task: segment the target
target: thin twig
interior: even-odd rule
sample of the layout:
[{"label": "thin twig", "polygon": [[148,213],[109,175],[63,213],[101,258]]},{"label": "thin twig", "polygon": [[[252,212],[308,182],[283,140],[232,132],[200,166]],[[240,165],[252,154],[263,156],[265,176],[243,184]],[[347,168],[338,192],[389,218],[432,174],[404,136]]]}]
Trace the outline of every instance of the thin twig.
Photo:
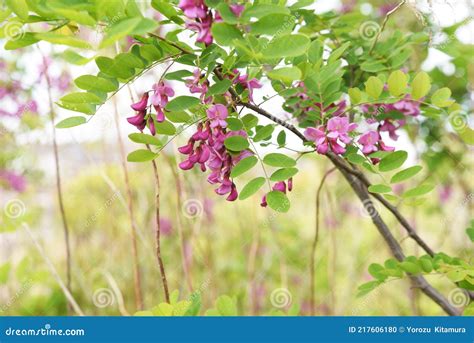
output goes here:
[{"label": "thin twig", "polygon": [[44,68],[44,74],[47,85],[47,89],[50,112],[50,119],[52,127],[52,134],[53,150],[55,165],[56,188],[59,206],[63,225],[66,255],[66,284],[69,291],[72,291],[71,288],[72,279],[71,274],[71,252],[69,228],[66,215],[63,198],[62,189],[59,157],[57,140],[56,136],[55,117],[54,104],[52,98],[52,94],[51,81],[49,75],[48,66],[44,55],[40,49],[43,58]]},{"label": "thin twig", "polygon": [[375,46],[388,21],[390,17],[391,16],[401,8],[406,2],[406,0],[402,0],[397,6],[387,13],[385,17],[381,27],[376,36],[369,51],[369,54],[370,56]]},{"label": "thin twig", "polygon": [[[156,252],[159,268],[160,274],[162,281],[166,303],[170,303],[169,290],[163,261],[161,251],[161,234],[160,211],[160,183],[158,170],[157,165],[155,160],[152,160],[153,171],[155,183],[156,193],[155,199],[156,229],[155,235],[156,247]],[[149,151],[151,151],[150,146],[147,144],[146,146]]]}]

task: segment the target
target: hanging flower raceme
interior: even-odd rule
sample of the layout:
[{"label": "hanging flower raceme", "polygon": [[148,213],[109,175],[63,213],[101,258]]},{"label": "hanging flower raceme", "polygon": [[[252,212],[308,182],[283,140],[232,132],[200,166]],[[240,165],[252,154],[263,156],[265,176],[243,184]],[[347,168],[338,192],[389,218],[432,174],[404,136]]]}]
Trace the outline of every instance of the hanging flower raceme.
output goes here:
[{"label": "hanging flower raceme", "polygon": [[178,6],[183,12],[185,16],[192,20],[186,21],[186,28],[191,30],[197,32],[197,42],[203,43],[207,46],[211,44],[213,40],[211,29],[213,21],[213,17],[212,13],[205,4],[203,0],[181,0],[178,5]]},{"label": "hanging flower raceme", "polygon": [[349,123],[349,119],[346,117],[334,117],[328,120],[327,125],[322,125],[317,128],[311,127],[307,128],[304,133],[305,137],[309,140],[315,142],[316,150],[319,154],[326,154],[331,148],[331,151],[337,154],[341,154],[345,153],[345,144],[351,143],[352,139],[348,134],[357,128],[357,124],[353,123]]},{"label": "hanging flower raceme", "polygon": [[201,80],[204,76],[199,69],[195,69],[193,73],[193,78],[185,80],[185,84],[189,89],[191,93],[196,93],[200,94],[200,98],[203,104],[210,104],[212,101],[212,96],[206,96],[209,88],[209,81],[206,79]]},{"label": "hanging flower raceme", "polygon": [[377,119],[378,114],[386,114],[392,112],[400,112],[406,117],[417,117],[420,113],[420,102],[412,100],[410,95],[406,95],[404,99],[398,101],[392,104],[384,104],[362,105],[361,110],[365,113],[369,114],[373,117],[367,118],[367,123],[371,124],[379,122],[378,130],[382,132],[388,132],[391,139],[397,140],[398,136],[396,130],[405,125],[406,121],[405,119],[399,119],[385,118],[379,121]]},{"label": "hanging flower raceme", "polygon": [[243,89],[249,90],[248,91],[248,97],[250,102],[253,102],[253,90],[261,88],[262,86],[258,79],[254,78],[253,78],[249,80],[249,78],[247,74],[240,74],[240,73],[236,68],[234,71],[233,69],[233,74],[228,75],[229,78],[233,79],[234,84],[242,85]]},{"label": "hanging flower raceme", "polygon": [[197,130],[191,137],[186,145],[179,148],[179,152],[188,156],[187,159],[180,163],[179,167],[184,170],[190,170],[196,165],[200,166],[201,171],[205,172],[208,168],[211,172],[208,177],[208,183],[219,185],[215,192],[220,195],[227,195],[227,201],[233,201],[239,197],[235,183],[231,180],[230,175],[233,167],[242,159],[252,154],[249,150],[245,150],[236,155],[230,154],[227,150],[224,144],[225,139],[234,135],[241,135],[247,138],[247,134],[243,131],[226,131],[228,112],[227,108],[221,104],[216,104],[207,110],[207,119],[197,125]]},{"label": "hanging flower raceme", "polygon": [[[131,105],[131,108],[137,112],[135,116],[127,118],[127,121],[141,131],[143,131],[148,124],[151,135],[156,135],[155,120],[159,123],[163,122],[165,118],[164,108],[167,104],[170,97],[174,96],[174,90],[162,81],[161,81],[153,86],[153,93],[150,98],[148,91],[144,93],[139,101]],[[156,115],[154,119],[152,112],[148,111],[150,106],[153,106],[156,112]]]}]

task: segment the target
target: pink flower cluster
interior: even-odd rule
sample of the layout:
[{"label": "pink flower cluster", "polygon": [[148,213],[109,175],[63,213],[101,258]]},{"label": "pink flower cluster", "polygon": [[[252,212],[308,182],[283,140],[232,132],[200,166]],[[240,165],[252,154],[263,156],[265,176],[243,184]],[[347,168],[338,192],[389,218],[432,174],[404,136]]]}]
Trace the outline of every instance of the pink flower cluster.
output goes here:
[{"label": "pink flower cluster", "polygon": [[371,124],[379,122],[378,131],[383,132],[387,132],[392,140],[397,140],[398,136],[396,130],[405,125],[406,121],[405,119],[397,120],[390,118],[385,118],[377,122],[377,116],[382,113],[399,112],[403,114],[407,117],[410,116],[415,117],[420,114],[420,103],[416,101],[413,101],[408,94],[404,99],[392,104],[384,104],[362,105],[361,110],[365,113],[372,115],[372,117],[367,119],[367,123]]},{"label": "pink flower cluster", "polygon": [[[291,192],[293,188],[293,179],[291,178],[289,178],[286,183],[285,181],[276,182],[272,188],[273,191],[278,191],[286,194],[288,189],[289,192]],[[263,207],[266,207],[267,205],[266,195],[263,197],[260,205]]]},{"label": "pink flower cluster", "polygon": [[197,131],[193,134],[186,145],[179,148],[179,152],[188,156],[187,159],[180,163],[179,167],[184,170],[191,170],[196,164],[200,165],[200,169],[204,172],[209,168],[212,171],[208,177],[208,183],[219,185],[215,192],[220,195],[228,195],[226,200],[233,201],[237,199],[238,195],[235,183],[231,180],[230,176],[233,166],[242,159],[253,154],[249,150],[245,150],[236,155],[231,155],[227,150],[224,144],[224,140],[229,137],[235,135],[247,136],[246,131],[226,131],[228,112],[226,106],[220,104],[216,104],[207,110],[207,119],[203,122],[199,123],[197,127]]},{"label": "pink flower cluster", "polygon": [[[214,18],[211,10],[205,5],[204,0],[180,0],[178,6],[183,12],[185,16],[189,19],[186,23],[186,28],[191,30],[197,32],[197,42],[203,43],[207,46],[213,42],[213,38],[211,32],[213,21],[218,22],[223,21],[220,15],[217,11]],[[244,5],[232,4],[229,7],[232,13],[237,17],[239,17],[244,9]]]},{"label": "pink flower cluster", "polygon": [[183,10],[185,16],[191,20],[186,22],[186,28],[191,30],[197,32],[197,42],[204,43],[206,46],[211,44],[213,40],[211,29],[213,21],[213,17],[212,13],[205,4],[203,0],[180,0],[178,7]]},{"label": "pink flower cluster", "polygon": [[349,119],[346,117],[333,117],[327,121],[327,125],[322,125],[317,128],[311,127],[307,128],[304,133],[305,137],[309,140],[315,142],[316,150],[319,154],[326,154],[331,148],[331,151],[337,154],[341,154],[345,153],[345,144],[351,143],[352,139],[348,134],[357,128],[357,124],[353,123],[349,123]]},{"label": "pink flower cluster", "polygon": [[26,181],[24,177],[23,176],[12,171],[4,170],[0,170],[0,184],[4,182],[11,188],[18,192],[24,192],[26,188]]},{"label": "pink flower cluster", "polygon": [[[141,131],[143,131],[147,124],[152,135],[156,135],[155,120],[159,123],[164,121],[165,119],[164,107],[167,105],[169,98],[174,96],[174,90],[161,81],[153,86],[153,93],[150,98],[148,91],[144,93],[139,101],[131,105],[131,108],[137,112],[135,116],[127,118],[128,122],[136,127]],[[156,112],[156,118],[153,118],[152,113],[148,111],[151,106],[153,106]]]}]

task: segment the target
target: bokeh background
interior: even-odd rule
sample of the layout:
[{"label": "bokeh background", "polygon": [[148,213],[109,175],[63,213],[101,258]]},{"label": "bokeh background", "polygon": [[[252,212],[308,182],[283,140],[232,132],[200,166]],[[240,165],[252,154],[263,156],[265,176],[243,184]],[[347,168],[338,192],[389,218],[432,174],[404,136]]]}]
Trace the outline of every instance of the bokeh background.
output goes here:
[{"label": "bokeh background", "polygon": [[[316,194],[321,178],[331,167],[324,157],[313,154],[302,157],[291,197],[292,209],[281,215],[259,206],[261,193],[245,201],[229,203],[217,196],[199,171],[183,172],[177,168],[180,158],[176,151],[188,138],[185,130],[183,135],[173,140],[156,160],[161,180],[161,200],[162,252],[171,291],[179,291],[180,299],[189,299],[195,291],[202,296],[201,314],[213,307],[217,297],[227,295],[236,300],[238,315],[263,315],[272,314],[305,315],[310,313],[310,295],[314,290],[317,315],[441,315],[443,311],[425,297],[413,291],[408,280],[394,281],[363,297],[357,297],[357,286],[371,279],[366,267],[372,262],[380,263],[392,256],[372,224],[369,216],[338,172],[330,173],[321,193],[321,227],[315,262],[315,289],[310,288],[310,260],[315,228]],[[77,76],[95,71],[94,63],[70,67],[66,50],[53,50],[46,43],[11,52],[0,50],[0,204],[3,210],[0,219],[0,315],[64,315],[77,313],[67,303],[63,287],[66,282],[66,253],[63,228],[56,192],[56,180],[48,97],[49,87],[55,100],[73,87],[72,80]],[[124,118],[131,115],[130,101],[157,81],[164,69],[158,66],[135,82],[130,90],[124,88],[84,126],[57,131],[64,209],[70,230],[71,250],[71,293],[83,313],[90,315],[126,315],[153,308],[164,300],[155,252],[155,190],[151,165],[127,163],[137,236],[137,251],[141,276],[142,308],[137,308],[134,298],[133,256],[126,186],[120,146],[123,141],[125,154],[139,147],[126,138],[133,130]],[[390,145],[405,149],[411,154],[407,166],[421,160],[428,166],[428,176],[437,181],[437,187],[426,201],[418,206],[401,208],[418,232],[435,250],[472,260],[473,252],[464,232],[472,215],[472,151],[452,135],[437,135],[436,128],[425,128],[420,132],[404,132],[399,140]],[[432,30],[430,46],[414,50],[410,60],[412,69],[429,70],[434,82],[450,87],[457,101],[474,102],[474,40],[473,3],[468,1],[416,1],[402,10],[387,26],[406,30]],[[380,23],[392,2],[387,1],[316,1],[313,7],[318,12],[336,11],[343,15],[359,13]],[[409,256],[421,254],[394,218],[378,208]],[[452,283],[435,275],[428,279],[447,296],[453,292]],[[257,101],[273,92],[267,84],[256,95]],[[277,100],[266,103],[267,110],[282,112]],[[43,76],[47,67],[53,83],[48,87]],[[87,33],[90,40],[99,39],[104,32]],[[68,112],[56,106],[58,118],[66,118]],[[430,23],[422,23],[421,12]],[[242,182],[256,176],[249,174]]]}]

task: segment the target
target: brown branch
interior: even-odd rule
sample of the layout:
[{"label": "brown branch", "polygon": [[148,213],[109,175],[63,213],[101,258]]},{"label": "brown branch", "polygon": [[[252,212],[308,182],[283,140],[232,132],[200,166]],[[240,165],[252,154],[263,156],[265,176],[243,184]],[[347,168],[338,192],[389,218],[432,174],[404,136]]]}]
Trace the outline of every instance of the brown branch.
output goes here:
[{"label": "brown branch", "polygon": [[114,98],[113,104],[114,104],[115,125],[117,133],[117,137],[124,179],[125,186],[127,194],[128,214],[130,222],[130,231],[132,254],[133,259],[134,281],[135,303],[137,309],[142,310],[143,308],[143,300],[141,286],[141,276],[139,264],[138,252],[136,234],[137,236],[137,228],[133,208],[133,199],[130,184],[125,152],[124,143],[121,134],[119,116],[116,99]]},{"label": "brown branch", "polygon": [[[367,190],[368,185],[357,177],[357,172],[339,161],[339,157],[329,152],[326,156],[331,159],[333,163],[349,182],[354,191],[365,206],[369,206],[374,207]],[[460,315],[459,311],[450,304],[446,298],[435,289],[421,276],[415,276],[410,276],[416,286],[421,289],[424,293],[440,306],[447,313],[451,315]],[[393,255],[400,261],[404,260],[404,255],[401,247],[384,222],[378,212],[374,208],[372,219],[374,224],[388,245]],[[236,103],[240,105],[249,108],[291,131],[301,139],[304,143],[308,141],[301,132],[292,125],[281,120],[255,105],[241,101],[237,93],[231,87],[229,90]],[[222,79],[222,75],[219,70],[215,69],[215,73],[218,78]]]},{"label": "brown branch", "polygon": [[[169,290],[163,261],[161,251],[161,235],[160,212],[160,183],[158,170],[157,165],[155,160],[152,160],[153,172],[155,182],[156,194],[155,198],[156,218],[156,230],[155,234],[156,248],[156,252],[159,268],[160,274],[162,281],[165,297],[166,302],[170,304]],[[150,147],[147,143],[147,150],[151,151]]]},{"label": "brown branch", "polygon": [[[346,179],[365,207],[370,209],[370,212],[372,221],[388,245],[393,254],[398,261],[403,261],[405,257],[400,245],[390,231],[378,212],[374,207],[366,187],[357,177],[349,173],[343,168],[336,166]],[[442,308],[447,314],[455,316],[461,314],[459,310],[452,306],[447,299],[428,283],[424,277],[419,275],[412,275],[408,274],[415,287],[420,289],[424,293]]]},{"label": "brown branch", "polygon": [[[52,97],[51,81],[49,75],[48,65],[44,62],[45,66],[44,74],[47,85],[48,99],[50,110],[50,120],[52,127],[52,134],[53,150],[55,166],[55,175],[57,196],[63,225],[66,255],[66,286],[69,292],[72,292],[71,286],[72,282],[71,269],[72,269],[70,237],[69,228],[63,200],[61,176],[58,147],[56,135],[55,118],[54,103]],[[40,49],[44,61],[46,56],[44,56]]]},{"label": "brown branch", "polygon": [[[415,230],[408,222],[398,210],[398,209],[389,202],[382,196],[376,193],[371,193],[371,195],[379,201],[385,207],[393,214],[398,221],[405,229],[410,237],[417,242],[419,246],[423,248],[430,256],[434,256],[435,253],[421,237],[417,234]],[[336,155],[332,153],[328,153],[328,156],[334,164],[343,169],[350,174],[356,177],[368,188],[371,184],[370,182],[363,173],[356,169],[351,168],[345,163],[343,159]]]},{"label": "brown branch", "polygon": [[310,294],[311,298],[310,299],[311,307],[310,312],[313,317],[315,314],[315,296],[314,292],[315,286],[315,264],[314,262],[316,253],[316,249],[319,238],[320,224],[319,226],[320,220],[320,197],[321,191],[326,179],[332,172],[336,170],[334,166],[333,168],[327,171],[323,176],[320,182],[316,195],[316,200],[315,233],[311,251],[310,260]]}]

